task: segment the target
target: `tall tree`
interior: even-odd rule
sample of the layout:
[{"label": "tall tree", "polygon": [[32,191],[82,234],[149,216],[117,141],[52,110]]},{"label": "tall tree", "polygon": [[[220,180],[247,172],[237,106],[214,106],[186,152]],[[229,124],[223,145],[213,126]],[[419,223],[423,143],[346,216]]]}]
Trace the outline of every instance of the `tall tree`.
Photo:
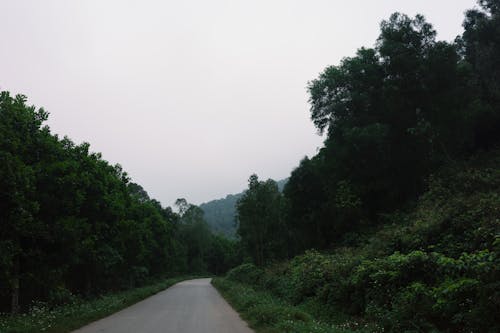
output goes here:
[{"label": "tall tree", "polygon": [[471,66],[473,71],[473,76],[470,80],[469,89],[472,91],[477,90],[470,118],[474,132],[475,145],[480,148],[488,148],[500,141],[500,107],[500,0],[478,0],[480,8],[467,11],[463,26],[465,30],[463,36],[457,40],[461,45],[467,64]]},{"label": "tall tree", "polygon": [[238,232],[241,238],[242,245],[252,258],[257,265],[261,265],[273,259],[281,258],[286,256],[286,231],[282,214],[283,210],[283,198],[275,181],[269,180],[263,182],[259,181],[257,175],[250,176],[248,189],[238,201],[237,208],[239,225]]},{"label": "tall tree", "polygon": [[42,109],[37,110],[33,107],[26,107],[26,97],[19,95],[13,98],[6,92],[0,92],[0,99],[0,204],[0,220],[2,224],[0,231],[0,266],[0,271],[11,290],[11,310],[14,314],[19,311],[19,304],[21,277],[23,270],[22,263],[26,257],[32,255],[23,251],[23,244],[35,235],[45,231],[42,225],[34,217],[39,208],[37,203],[33,200],[35,193],[35,165],[40,157],[37,149],[37,145],[47,131],[41,129],[42,122],[47,119],[47,113]]}]

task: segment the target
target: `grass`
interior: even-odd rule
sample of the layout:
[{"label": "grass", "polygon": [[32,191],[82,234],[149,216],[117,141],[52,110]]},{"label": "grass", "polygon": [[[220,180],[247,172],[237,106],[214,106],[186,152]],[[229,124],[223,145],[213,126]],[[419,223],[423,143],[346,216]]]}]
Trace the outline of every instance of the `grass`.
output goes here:
[{"label": "grass", "polygon": [[315,304],[303,304],[300,306],[294,306],[289,303],[274,296],[270,293],[265,291],[257,290],[247,285],[238,283],[222,278],[214,278],[212,283],[229,303],[234,307],[256,332],[261,333],[276,333],[280,332],[287,333],[361,333],[376,332],[377,328],[361,324],[356,321],[346,321],[345,318],[331,318],[331,320],[318,319],[320,316]]},{"label": "grass", "polygon": [[165,289],[180,281],[188,279],[193,277],[179,277],[175,278],[165,279],[146,286],[115,293],[105,295],[94,299],[88,300],[77,299],[71,303],[52,308],[43,303],[34,303],[29,312],[17,315],[0,315],[0,333],[38,333],[42,332],[53,333],[65,333],[81,327],[89,323],[109,315],[140,301]]}]

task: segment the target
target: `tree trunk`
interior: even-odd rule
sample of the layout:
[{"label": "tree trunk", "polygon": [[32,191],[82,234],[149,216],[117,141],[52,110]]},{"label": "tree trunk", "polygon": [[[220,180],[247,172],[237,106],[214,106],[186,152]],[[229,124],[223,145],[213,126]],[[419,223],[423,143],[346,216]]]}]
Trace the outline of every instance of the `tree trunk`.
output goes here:
[{"label": "tree trunk", "polygon": [[17,255],[14,261],[13,274],[12,284],[11,288],[12,288],[11,308],[11,312],[12,314],[16,314],[18,313],[20,308],[19,303],[20,284],[19,271],[19,265],[20,267],[19,259],[19,255]]},{"label": "tree trunk", "polygon": [[261,233],[259,231],[258,238],[258,266],[263,266],[264,262],[264,252],[263,237]]},{"label": "tree trunk", "polygon": [[91,295],[92,291],[92,278],[90,272],[91,271],[87,269],[85,283],[85,294],[87,297]]}]

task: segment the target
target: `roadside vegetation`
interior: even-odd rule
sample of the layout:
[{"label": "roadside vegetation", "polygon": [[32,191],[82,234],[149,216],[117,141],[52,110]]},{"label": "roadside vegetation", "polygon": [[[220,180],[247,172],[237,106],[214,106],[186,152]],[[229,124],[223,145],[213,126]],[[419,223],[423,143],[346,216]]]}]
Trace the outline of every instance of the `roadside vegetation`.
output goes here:
[{"label": "roadside vegetation", "polygon": [[[247,283],[240,283],[231,278],[216,278],[211,282],[228,301],[242,316],[255,331],[259,333],[272,333],[283,332],[306,333],[350,333],[356,331],[361,333],[366,332],[380,332],[380,328],[375,325],[366,323],[353,318],[347,318],[341,313],[330,313],[326,318],[325,312],[318,307],[318,304],[311,302],[298,306],[285,299],[280,297],[266,289],[260,288]],[[249,269],[247,265],[243,270]]]},{"label": "roadside vegetation", "polygon": [[85,299],[75,295],[71,295],[64,304],[55,305],[45,302],[33,302],[29,308],[25,313],[14,315],[9,315],[5,314],[0,317],[0,333],[38,333],[42,332],[53,333],[65,333],[81,327],[91,322],[109,315],[157,293],[171,286],[176,283],[186,279],[195,278],[187,276],[167,279],[160,279],[156,281],[150,281],[145,286],[118,292],[105,294],[89,299]]},{"label": "roadside vegetation", "polygon": [[[429,184],[430,188],[409,213],[398,212],[385,217],[388,222],[375,230],[360,236],[360,245],[339,247],[325,252],[310,250],[289,260],[272,263],[259,267],[249,262],[233,269],[223,278],[215,279],[214,284],[257,329],[283,328],[282,332],[317,332],[329,331],[318,328],[334,322],[336,329],[346,327],[357,329],[367,326],[371,332],[497,332],[500,328],[497,316],[500,305],[499,299],[500,263],[500,241],[498,233],[500,212],[500,151],[496,150],[459,166],[444,169]],[[304,320],[291,320],[288,313],[305,312]],[[285,316],[280,316],[282,306],[287,309]],[[277,307],[267,306],[276,301]],[[305,330],[298,329],[293,325],[298,325]],[[295,328],[284,329],[288,325]]]},{"label": "roadside vegetation", "polygon": [[248,189],[237,202],[238,230],[247,263],[231,270],[224,279],[216,279],[215,284],[258,330],[274,332],[318,332],[342,329],[395,332],[498,332],[500,307],[500,68],[500,0],[481,0],[477,8],[466,12],[463,34],[452,43],[436,40],[436,31],[422,16],[410,17],[397,13],[381,23],[381,31],[374,48],[361,48],[354,57],[343,59],[339,65],[326,68],[309,86],[312,122],[325,136],[324,146],[315,157],[304,158],[291,175],[281,194],[273,180],[262,181],[255,175],[250,176]]},{"label": "roadside vegetation", "polygon": [[210,232],[200,209],[183,199],[177,200],[178,211],[163,206],[149,195],[139,184],[133,183],[120,165],[110,165],[99,153],[91,152],[89,143],[75,144],[68,137],[61,138],[51,133],[49,127],[44,125],[49,113],[28,105],[25,95],[12,96],[6,91],[0,93],[0,312],[14,314],[29,311],[34,302],[43,302],[56,306],[72,300],[74,296],[86,298],[141,286],[147,282],[165,276],[179,276],[189,274],[221,274],[241,262],[238,242]]},{"label": "roadside vegetation", "polygon": [[[161,205],[138,184],[134,184],[120,165],[111,165],[98,153],[92,152],[88,143],[79,144],[52,134],[44,123],[49,115],[43,110],[27,105],[27,97],[0,93],[0,312],[13,314],[0,316],[0,329],[16,332],[61,332],[109,313],[170,285],[173,280],[134,290],[152,280],[195,273],[229,274],[213,282],[255,328],[263,332],[488,332],[500,332],[500,62],[500,0],[479,0],[476,8],[465,12],[464,32],[452,42],[439,41],[432,25],[422,16],[410,17],[396,12],[380,24],[380,35],[373,48],[360,48],[357,53],[328,68],[308,84],[311,120],[326,140],[316,155],[304,158],[289,177],[282,191],[274,180],[260,180],[257,175],[250,175],[248,189],[236,198],[237,236],[231,239],[211,231],[200,208],[179,198],[176,210]],[[227,219],[212,223],[220,232],[233,236]],[[213,202],[213,220],[228,207]]]}]

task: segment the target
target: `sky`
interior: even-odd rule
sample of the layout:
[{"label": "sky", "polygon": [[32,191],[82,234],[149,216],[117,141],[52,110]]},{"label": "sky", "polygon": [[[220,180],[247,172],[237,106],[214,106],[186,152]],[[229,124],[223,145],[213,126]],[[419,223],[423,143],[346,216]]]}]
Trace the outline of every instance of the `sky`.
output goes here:
[{"label": "sky", "polygon": [[304,156],[314,156],[324,140],[318,135],[309,118],[307,83],[328,66],[338,64],[343,57],[352,56],[360,46],[372,47],[379,33],[379,23],[397,11],[412,15],[422,13],[438,32],[438,39],[450,41],[463,32],[461,25],[465,10],[475,6],[475,0],[202,0],[191,1],[59,0],[5,0],[0,2],[0,90],[27,95],[29,104],[43,108],[51,114],[48,123],[53,133],[69,137],[77,143],[90,142],[92,151],[99,152],[112,164],[119,163],[135,182],[141,184],[152,197],[169,206],[180,196],[197,205],[245,189],[249,176],[255,172],[261,179],[282,179],[287,177]]}]

